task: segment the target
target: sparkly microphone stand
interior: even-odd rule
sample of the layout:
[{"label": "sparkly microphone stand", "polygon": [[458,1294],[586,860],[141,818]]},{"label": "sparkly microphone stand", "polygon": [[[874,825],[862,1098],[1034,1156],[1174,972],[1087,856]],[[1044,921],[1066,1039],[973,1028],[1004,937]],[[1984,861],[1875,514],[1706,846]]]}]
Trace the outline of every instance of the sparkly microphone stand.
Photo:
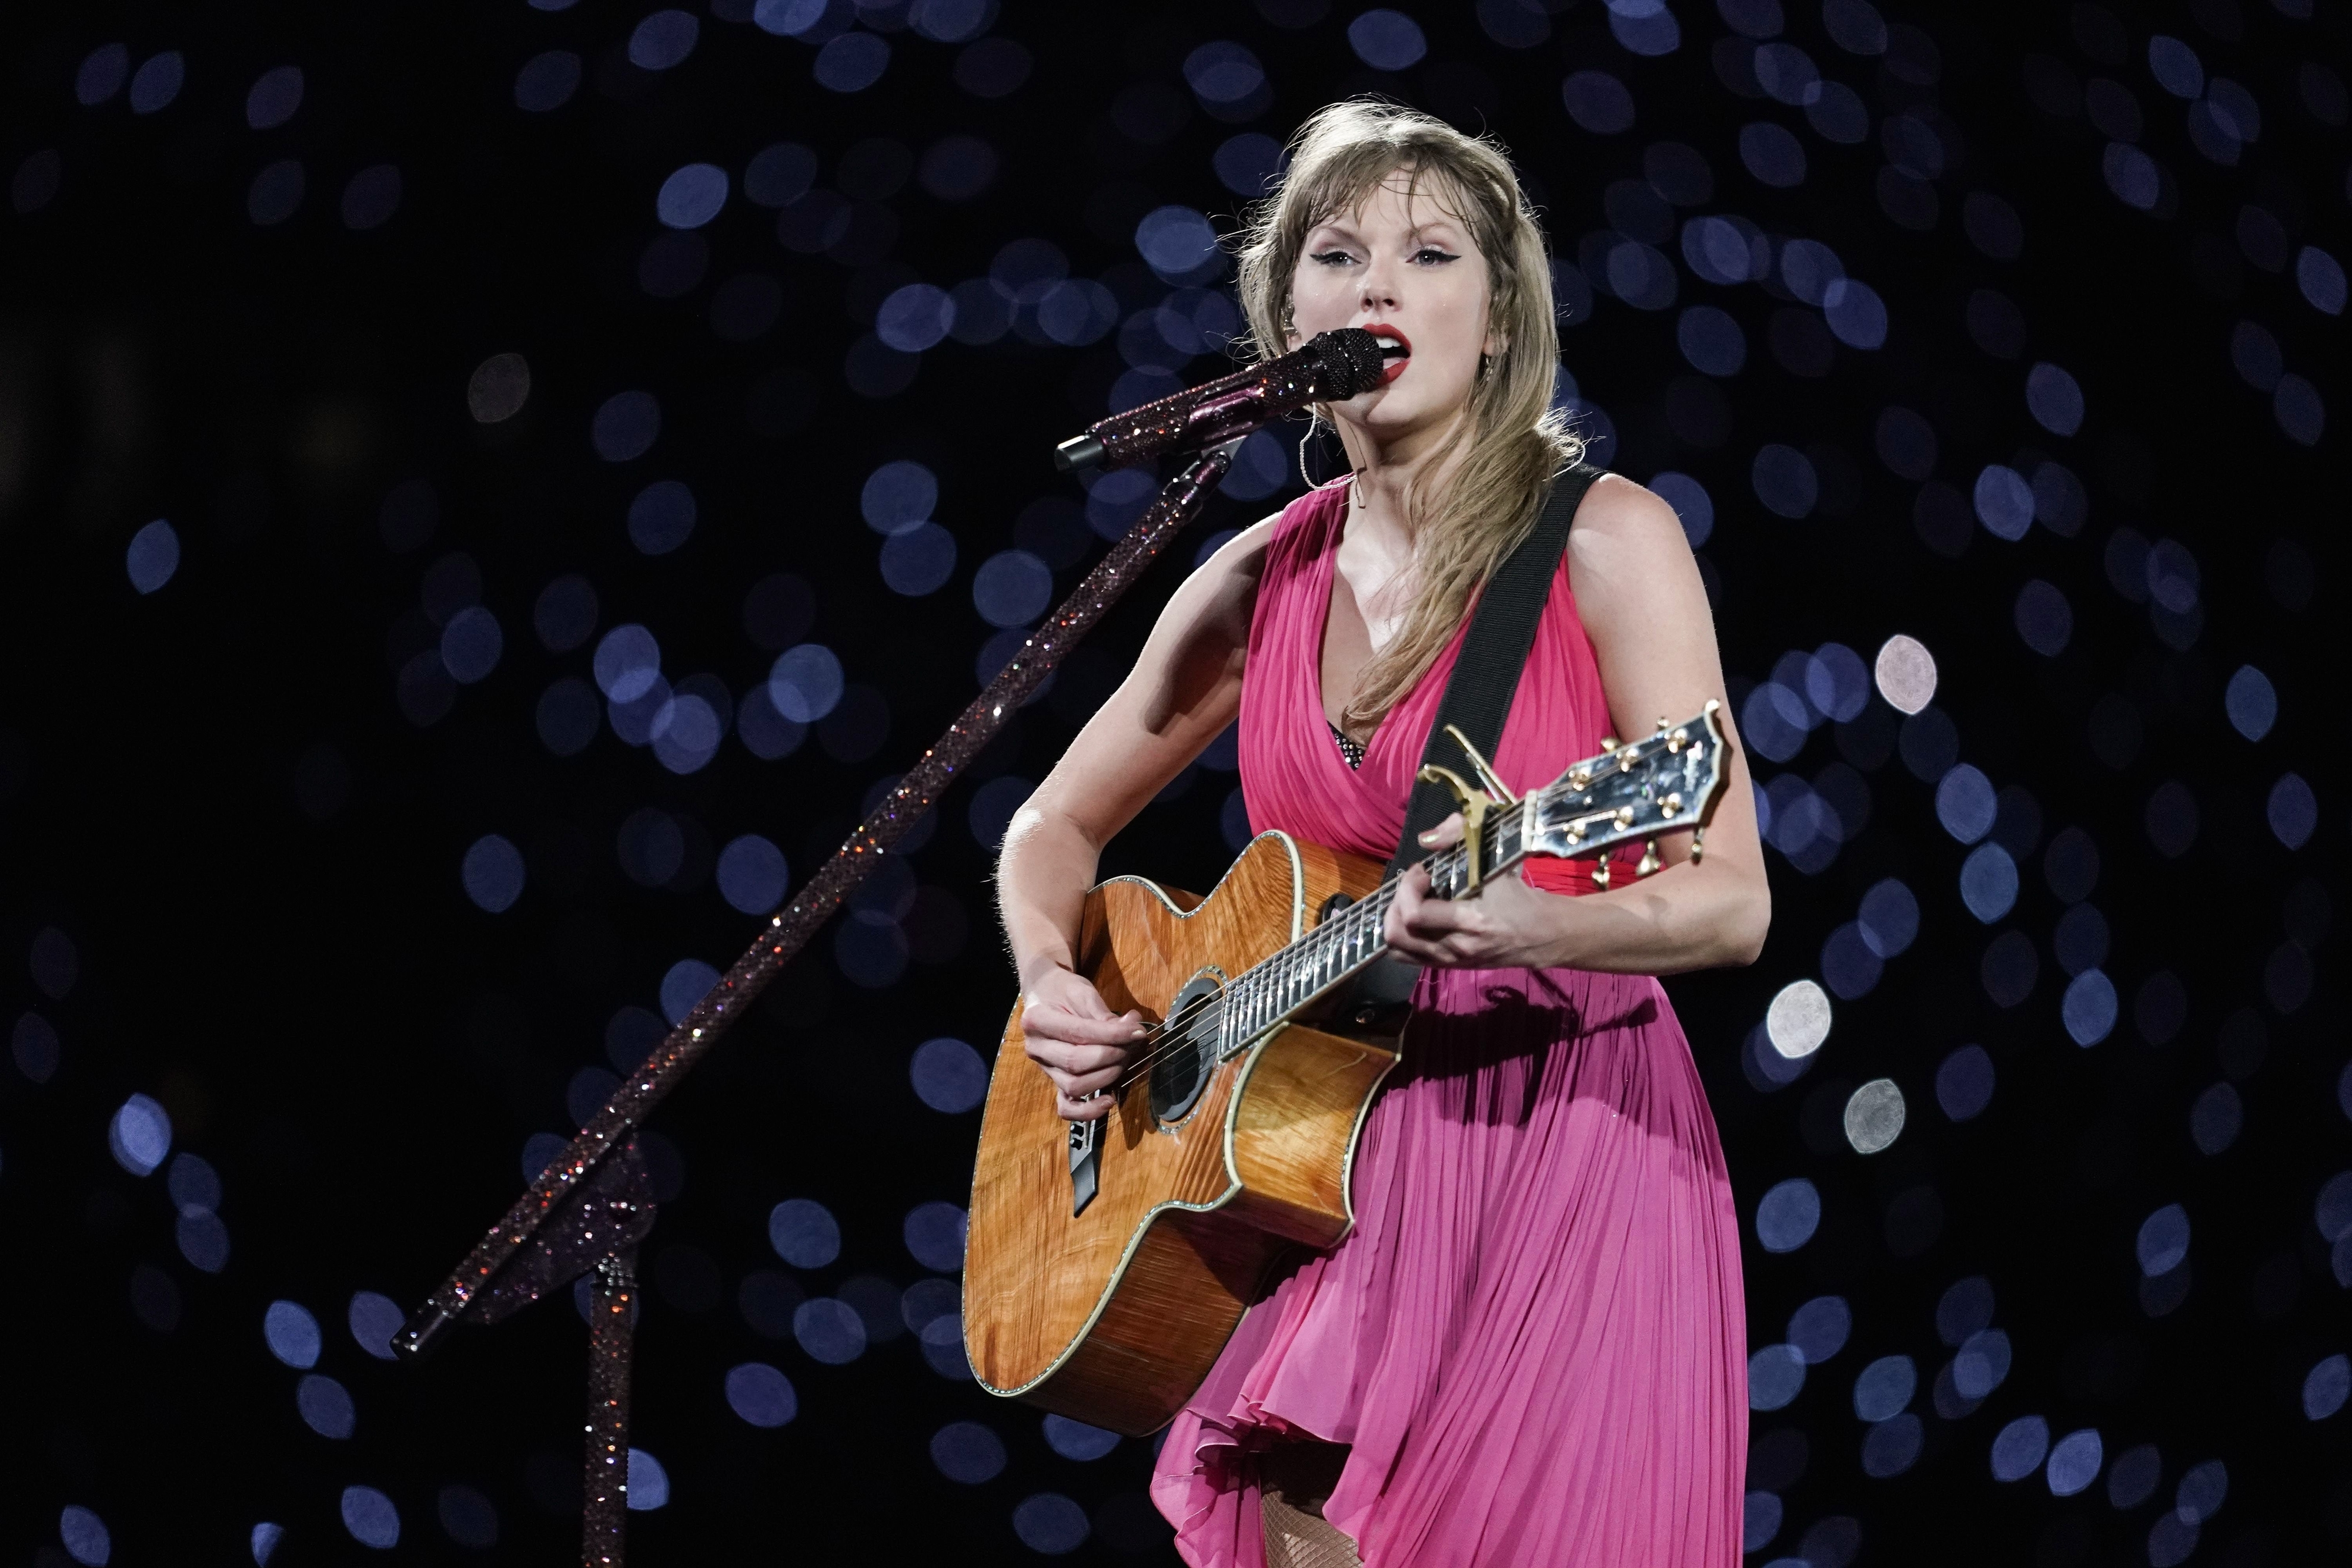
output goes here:
[{"label": "sparkly microphone stand", "polygon": [[408,1322],[392,1343],[403,1357],[420,1358],[460,1322],[492,1323],[593,1272],[583,1557],[586,1568],[620,1568],[624,1559],[633,1329],[636,1312],[635,1253],[656,1218],[649,1177],[632,1136],[635,1130],[918,819],[923,815],[1075,645],[1199,511],[1231,464],[1232,440],[1192,457],[1148,510],[762,933],[760,938],[695,1006]]}]

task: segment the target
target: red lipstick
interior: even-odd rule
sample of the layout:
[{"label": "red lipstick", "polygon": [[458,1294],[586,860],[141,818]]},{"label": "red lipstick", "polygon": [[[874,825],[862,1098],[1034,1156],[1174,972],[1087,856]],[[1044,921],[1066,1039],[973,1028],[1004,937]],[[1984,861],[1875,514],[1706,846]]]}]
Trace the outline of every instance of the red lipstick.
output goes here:
[{"label": "red lipstick", "polygon": [[1365,329],[1382,340],[1385,363],[1381,384],[1391,382],[1404,371],[1410,359],[1412,350],[1409,339],[1401,329],[1384,323],[1374,322],[1366,324]]}]

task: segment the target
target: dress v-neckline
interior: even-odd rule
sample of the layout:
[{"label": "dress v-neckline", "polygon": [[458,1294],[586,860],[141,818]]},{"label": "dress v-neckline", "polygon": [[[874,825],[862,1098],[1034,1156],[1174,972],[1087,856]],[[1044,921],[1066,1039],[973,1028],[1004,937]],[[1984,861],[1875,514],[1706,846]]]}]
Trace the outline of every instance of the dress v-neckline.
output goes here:
[{"label": "dress v-neckline", "polygon": [[[1330,621],[1339,580],[1336,556],[1343,538],[1348,509],[1347,491],[1340,489],[1339,501],[1328,529],[1319,564],[1322,614],[1308,653],[1308,685],[1313,695],[1316,716],[1322,719],[1333,743],[1323,749],[1337,758],[1351,778],[1362,779],[1364,768],[1399,706],[1404,706],[1405,695],[1391,705],[1360,746],[1330,720],[1323,684],[1324,654],[1330,631]],[[1347,754],[1349,747],[1358,747],[1353,758]]]},{"label": "dress v-neckline", "polygon": [[[1306,679],[1315,716],[1323,722],[1327,737],[1343,734],[1330,722],[1324,700],[1322,661],[1339,580],[1337,553],[1344,534],[1347,513],[1347,492],[1339,490],[1339,503],[1328,525],[1318,567],[1322,611],[1315,636],[1306,649]],[[1362,743],[1362,759],[1351,766],[1336,741],[1320,747],[1351,778],[1370,784],[1366,771],[1389,734],[1400,711],[1412,706],[1427,682],[1440,668],[1450,668],[1454,649],[1463,631],[1460,627],[1409,688],[1398,695]]]}]

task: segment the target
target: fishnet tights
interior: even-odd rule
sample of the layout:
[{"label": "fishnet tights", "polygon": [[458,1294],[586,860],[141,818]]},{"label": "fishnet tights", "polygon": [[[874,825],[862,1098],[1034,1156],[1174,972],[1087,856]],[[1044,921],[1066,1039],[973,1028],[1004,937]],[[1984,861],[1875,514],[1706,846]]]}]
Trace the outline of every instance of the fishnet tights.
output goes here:
[{"label": "fishnet tights", "polygon": [[1350,1539],[1322,1518],[1322,1505],[1336,1484],[1349,1450],[1343,1446],[1313,1441],[1278,1442],[1265,1454],[1261,1473],[1262,1526],[1267,1568],[1361,1568],[1360,1560]]},{"label": "fishnet tights", "polygon": [[1265,1561],[1269,1568],[1362,1568],[1352,1541],[1318,1515],[1294,1507],[1281,1493],[1269,1490],[1261,1494]]}]

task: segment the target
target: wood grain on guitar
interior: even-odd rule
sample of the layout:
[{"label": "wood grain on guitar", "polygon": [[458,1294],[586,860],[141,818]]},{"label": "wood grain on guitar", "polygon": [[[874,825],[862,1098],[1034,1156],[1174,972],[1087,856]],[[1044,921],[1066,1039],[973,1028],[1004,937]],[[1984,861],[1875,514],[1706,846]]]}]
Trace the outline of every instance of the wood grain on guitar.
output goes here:
[{"label": "wood grain on guitar", "polygon": [[[1253,841],[1206,898],[1123,877],[1094,888],[1085,904],[1076,966],[1115,1011],[1137,1008],[1152,1024],[1079,1171],[1051,1082],[1027,1061],[1017,1008],[1004,1033],[983,1116],[963,1280],[966,1351],[982,1386],[1111,1430],[1139,1436],[1167,1422],[1195,1390],[1276,1265],[1292,1248],[1334,1246],[1353,1224],[1348,1176],[1364,1117],[1400,1043],[1363,1026],[1392,1010],[1355,1007],[1348,984],[1382,955],[1379,926],[1393,891],[1379,863],[1268,832]],[[1582,763],[1524,800],[1490,803],[1473,841],[1430,858],[1433,886],[1443,896],[1465,896],[1530,853],[1599,855],[1619,843],[1706,823],[1724,786],[1723,741],[1712,704],[1699,716]]]}]

